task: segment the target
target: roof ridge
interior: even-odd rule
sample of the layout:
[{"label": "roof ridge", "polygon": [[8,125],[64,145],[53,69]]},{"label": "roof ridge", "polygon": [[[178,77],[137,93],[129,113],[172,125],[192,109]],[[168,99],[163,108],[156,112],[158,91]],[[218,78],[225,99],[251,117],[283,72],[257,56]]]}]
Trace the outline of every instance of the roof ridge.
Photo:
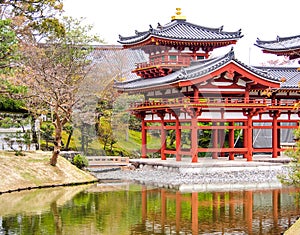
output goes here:
[{"label": "roof ridge", "polygon": [[185,68],[182,69],[188,77],[193,75],[199,73],[199,69],[207,67],[208,68],[216,68],[221,65],[219,64],[224,64],[231,60],[235,58],[235,54],[233,48],[233,46],[230,51],[224,55],[217,57],[208,59],[200,60],[198,61],[201,63]]},{"label": "roof ridge", "polygon": [[156,31],[161,32],[177,25],[177,24],[181,24],[188,25],[194,27],[198,27],[203,29],[212,31],[220,33],[230,33],[234,34],[239,33],[239,34],[241,33],[241,29],[240,29],[236,31],[223,31],[224,26],[223,25],[219,27],[216,28],[204,26],[197,24],[186,21],[179,20],[175,20],[170,22],[158,29],[153,29]]},{"label": "roof ridge", "polygon": [[300,37],[300,35],[295,35],[293,36],[283,37],[277,36],[275,40],[261,40],[258,38],[257,38],[256,42],[259,46],[259,44],[268,43],[273,43],[285,41]]}]

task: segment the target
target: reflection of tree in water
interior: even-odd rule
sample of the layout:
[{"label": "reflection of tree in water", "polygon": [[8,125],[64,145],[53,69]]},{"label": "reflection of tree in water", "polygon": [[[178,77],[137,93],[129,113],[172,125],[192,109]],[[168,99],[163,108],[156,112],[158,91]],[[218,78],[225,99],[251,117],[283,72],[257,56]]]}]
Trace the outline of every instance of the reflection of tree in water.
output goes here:
[{"label": "reflection of tree in water", "polygon": [[57,235],[61,235],[62,233],[62,220],[60,215],[59,212],[56,201],[55,201],[53,202],[52,202],[50,206],[52,214],[53,214],[54,221],[55,227],[55,234]]}]

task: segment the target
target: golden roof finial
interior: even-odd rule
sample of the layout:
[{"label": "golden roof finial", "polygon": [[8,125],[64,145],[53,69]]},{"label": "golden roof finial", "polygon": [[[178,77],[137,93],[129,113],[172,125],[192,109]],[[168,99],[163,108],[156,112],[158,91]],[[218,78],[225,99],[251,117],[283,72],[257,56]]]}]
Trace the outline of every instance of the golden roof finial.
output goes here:
[{"label": "golden roof finial", "polygon": [[181,15],[182,11],[181,13],[181,8],[176,8],[176,15],[171,17],[172,22],[174,20],[186,20],[186,16],[183,16]]}]

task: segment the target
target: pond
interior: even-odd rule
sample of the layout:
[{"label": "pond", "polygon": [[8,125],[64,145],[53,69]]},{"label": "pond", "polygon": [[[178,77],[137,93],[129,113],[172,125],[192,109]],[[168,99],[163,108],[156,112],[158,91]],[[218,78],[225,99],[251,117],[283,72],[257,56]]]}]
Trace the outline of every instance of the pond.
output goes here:
[{"label": "pond", "polygon": [[85,234],[92,235],[101,234],[110,235],[143,234],[262,234],[280,234],[295,222],[300,212],[299,190],[292,188],[273,189],[255,191],[251,190],[247,191],[197,192],[189,193],[166,189],[117,181],[112,181],[91,185],[42,189],[0,195],[0,234]]}]

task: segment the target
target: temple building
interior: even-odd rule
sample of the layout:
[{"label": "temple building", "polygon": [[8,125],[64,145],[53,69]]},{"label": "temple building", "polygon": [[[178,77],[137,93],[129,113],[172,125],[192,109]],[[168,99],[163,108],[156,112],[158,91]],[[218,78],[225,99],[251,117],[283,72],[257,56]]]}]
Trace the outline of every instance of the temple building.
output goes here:
[{"label": "temple building", "polygon": [[[283,141],[283,137],[286,132],[298,128],[299,116],[299,110],[294,108],[300,97],[298,83],[300,79],[298,68],[274,67],[253,67],[245,64],[236,58],[233,48],[229,48],[226,54],[216,57],[210,57],[210,52],[217,48],[228,46],[235,44],[243,37],[240,30],[233,32],[227,32],[221,28],[209,28],[190,23],[180,14],[182,9],[178,8],[176,13],[166,25],[158,24],[157,28],[150,27],[147,31],[140,32],[136,31],[135,35],[127,37],[119,36],[119,42],[125,49],[142,50],[148,60],[137,64],[133,71],[139,78],[115,83],[115,87],[120,92],[131,94],[143,94],[144,100],[131,104],[130,112],[141,119],[142,138],[141,157],[146,159],[150,154],[159,153],[162,160],[173,156],[178,162],[184,157],[190,157],[192,162],[198,162],[198,158],[204,156],[210,156],[214,159],[221,157],[227,157],[232,161],[237,155],[245,157],[250,162],[254,153],[271,153],[273,158],[278,157],[284,149],[283,142],[292,142],[293,136],[289,134]],[[270,134],[269,139],[265,145],[255,146],[256,138],[262,130],[268,130]],[[150,148],[148,134],[159,133],[160,141],[159,148]],[[263,44],[258,40],[256,44],[267,49],[268,43]],[[171,139],[172,145],[166,142]]]},{"label": "temple building", "polygon": [[298,36],[284,37],[280,37],[278,36],[276,40],[265,41],[258,39],[257,38],[256,43],[255,45],[262,49],[263,52],[266,53],[274,54],[278,56],[288,56],[290,60],[300,58],[300,35],[296,35]]}]

